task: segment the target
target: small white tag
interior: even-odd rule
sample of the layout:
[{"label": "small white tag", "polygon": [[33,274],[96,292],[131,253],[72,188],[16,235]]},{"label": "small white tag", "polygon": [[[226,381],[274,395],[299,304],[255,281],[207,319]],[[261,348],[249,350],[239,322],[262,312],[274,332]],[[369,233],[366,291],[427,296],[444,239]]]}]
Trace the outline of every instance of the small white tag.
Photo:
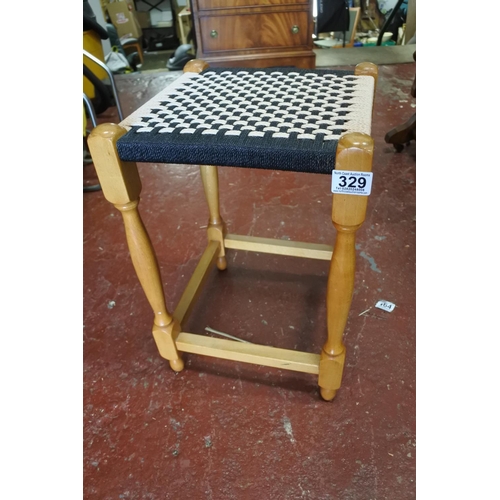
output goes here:
[{"label": "small white tag", "polygon": [[375,307],[386,311],[388,312],[392,312],[396,306],[395,305],[394,303],[389,302],[387,301],[381,300],[376,303]]},{"label": "small white tag", "polygon": [[353,171],[333,170],[332,175],[332,184],[331,189],[332,193],[357,195],[366,196],[370,195],[371,191],[373,174],[372,172],[359,172]]}]

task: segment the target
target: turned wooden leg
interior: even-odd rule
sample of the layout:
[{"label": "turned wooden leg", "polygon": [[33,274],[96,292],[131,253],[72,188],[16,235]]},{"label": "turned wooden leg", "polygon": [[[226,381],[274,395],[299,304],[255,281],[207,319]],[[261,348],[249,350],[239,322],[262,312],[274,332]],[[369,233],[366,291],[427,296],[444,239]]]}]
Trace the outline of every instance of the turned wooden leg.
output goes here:
[{"label": "turned wooden leg", "polygon": [[116,147],[116,141],[126,133],[126,129],[114,124],[103,124],[95,128],[89,136],[88,143],[104,196],[110,202],[122,213],[128,246],[133,264],[140,282],[154,313],[153,335],[161,356],[169,360],[171,368],[176,371],[180,371],[185,367],[176,347],[175,340],[180,331],[180,327],[166,308],[162,284],[155,253],[148,234],[140,217],[138,207],[141,184],[136,164],[131,162],[123,162],[119,159]]},{"label": "turned wooden leg", "polygon": [[219,254],[217,262],[217,267],[221,270],[226,270],[227,264],[225,254],[224,239],[226,232],[225,224],[220,215],[219,200],[218,170],[216,166],[201,165],[200,168],[201,176],[208,205],[210,214],[207,232],[209,241],[217,241],[220,245]]},{"label": "turned wooden leg", "polygon": [[[333,194],[332,220],[337,232],[330,268],[327,289],[327,323],[328,337],[320,356],[319,376],[318,383],[322,397],[326,400],[332,400],[340,386],[345,358],[345,347],[343,343],[343,335],[347,321],[351,304],[354,287],[355,265],[355,233],[362,224],[365,218],[368,196]],[[336,159],[336,170],[357,171],[371,172],[373,156],[373,141],[371,137],[365,134],[357,133],[348,133],[339,140]]]},{"label": "turned wooden leg", "polygon": [[[219,195],[218,172],[216,166],[201,165],[200,168],[201,176],[208,205],[210,214],[207,232],[209,241],[215,241],[219,242],[220,246],[218,259],[216,264],[219,270],[224,270],[228,267],[225,255],[224,238],[226,234],[225,224],[220,215],[219,200]],[[190,72],[199,73],[209,68],[208,63],[200,59],[193,59],[184,66],[183,72]]]}]

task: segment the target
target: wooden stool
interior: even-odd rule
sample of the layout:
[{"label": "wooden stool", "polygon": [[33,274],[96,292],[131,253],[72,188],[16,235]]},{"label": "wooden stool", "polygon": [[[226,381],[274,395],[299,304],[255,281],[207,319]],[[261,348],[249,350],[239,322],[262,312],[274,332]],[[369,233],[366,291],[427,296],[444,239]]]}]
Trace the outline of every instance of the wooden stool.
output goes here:
[{"label": "wooden stool", "polygon": [[[318,383],[322,397],[331,401],[340,387],[345,357],[343,334],[348,317],[354,288],[355,254],[355,235],[365,218],[368,197],[350,194],[333,194],[332,220],[337,233],[334,249],[330,246],[227,234],[219,209],[218,166],[271,169],[332,175],[333,169],[349,172],[371,172],[374,142],[370,136],[374,93],[378,68],[370,63],[360,63],[354,72],[325,70],[269,69],[209,69],[205,61],[193,60],[187,64],[181,77],[119,124],[101,124],[93,130],[88,140],[89,147],[104,195],[122,214],[132,261],[141,284],[154,313],[153,335],[160,353],[176,372],[184,368],[181,352],[198,354],[319,375]],[[208,337],[183,331],[183,325],[213,266],[226,270],[226,249],[237,249],[331,261],[327,289],[327,339],[320,355]],[[167,310],[156,256],[138,211],[141,183],[135,162],[149,162],[199,165],[209,210],[208,244],[174,312]]]}]

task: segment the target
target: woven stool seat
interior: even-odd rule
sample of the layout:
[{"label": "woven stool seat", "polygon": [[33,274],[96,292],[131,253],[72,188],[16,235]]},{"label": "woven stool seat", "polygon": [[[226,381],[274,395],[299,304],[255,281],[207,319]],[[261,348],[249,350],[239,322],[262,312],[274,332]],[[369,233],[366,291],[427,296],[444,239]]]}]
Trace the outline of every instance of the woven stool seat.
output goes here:
[{"label": "woven stool seat", "polygon": [[374,89],[374,80],[371,76],[359,75],[349,71],[281,69],[219,69],[206,70],[200,73],[186,73],[121,123],[129,132],[117,142],[118,153],[123,161],[229,166],[330,174],[334,168],[337,144],[341,135],[347,132],[360,132],[370,135]]}]

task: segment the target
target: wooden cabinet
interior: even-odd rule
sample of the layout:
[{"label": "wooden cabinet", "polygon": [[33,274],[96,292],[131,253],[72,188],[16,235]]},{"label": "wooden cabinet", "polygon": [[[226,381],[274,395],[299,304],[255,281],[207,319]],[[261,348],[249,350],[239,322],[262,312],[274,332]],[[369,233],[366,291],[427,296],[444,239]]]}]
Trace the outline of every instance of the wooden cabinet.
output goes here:
[{"label": "wooden cabinet", "polygon": [[205,60],[213,67],[259,67],[290,66],[309,69],[315,68],[315,56],[312,38],[313,29],[312,6],[311,0],[191,0],[191,6],[196,35],[197,51],[197,58]]}]

